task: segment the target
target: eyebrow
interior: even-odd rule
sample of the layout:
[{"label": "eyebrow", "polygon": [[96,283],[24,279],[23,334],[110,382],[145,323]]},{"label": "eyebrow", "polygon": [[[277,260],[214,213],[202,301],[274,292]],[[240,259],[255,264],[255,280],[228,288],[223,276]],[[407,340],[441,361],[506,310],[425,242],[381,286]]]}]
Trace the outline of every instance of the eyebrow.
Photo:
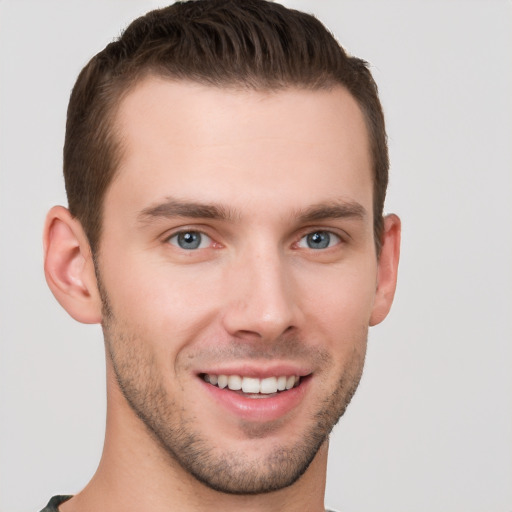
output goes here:
[{"label": "eyebrow", "polygon": [[[140,222],[145,223],[150,221],[155,218],[170,218],[179,217],[199,219],[208,219],[228,221],[240,216],[233,211],[222,205],[179,200],[172,198],[168,198],[163,202],[158,204],[144,209],[139,213],[138,218]],[[305,209],[296,211],[293,216],[301,223],[315,222],[328,219],[350,218],[363,219],[367,216],[367,210],[359,203],[350,201],[333,201],[335,202],[322,203],[311,206]]]},{"label": "eyebrow", "polygon": [[167,198],[164,202],[144,209],[138,215],[138,220],[144,223],[156,218],[171,218],[176,217],[199,218],[223,220],[230,220],[234,217],[233,212],[221,205],[200,203],[197,202],[183,201],[171,198]]},{"label": "eyebrow", "polygon": [[299,211],[296,216],[301,223],[315,222],[317,221],[330,219],[349,218],[353,218],[362,220],[368,215],[366,210],[360,203],[350,201],[335,202],[323,203],[311,206],[304,210]]}]

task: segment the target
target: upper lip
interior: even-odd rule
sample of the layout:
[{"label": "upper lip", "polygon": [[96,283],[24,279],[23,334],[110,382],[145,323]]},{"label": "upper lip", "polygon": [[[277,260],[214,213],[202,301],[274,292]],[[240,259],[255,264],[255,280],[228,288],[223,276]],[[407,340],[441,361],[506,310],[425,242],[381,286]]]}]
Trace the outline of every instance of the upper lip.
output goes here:
[{"label": "upper lip", "polygon": [[245,364],[214,366],[210,368],[204,368],[197,372],[198,375],[206,374],[213,375],[237,375],[261,379],[269,377],[282,376],[296,376],[303,377],[312,373],[312,369],[297,364],[283,363],[258,364],[258,365],[249,363]]}]

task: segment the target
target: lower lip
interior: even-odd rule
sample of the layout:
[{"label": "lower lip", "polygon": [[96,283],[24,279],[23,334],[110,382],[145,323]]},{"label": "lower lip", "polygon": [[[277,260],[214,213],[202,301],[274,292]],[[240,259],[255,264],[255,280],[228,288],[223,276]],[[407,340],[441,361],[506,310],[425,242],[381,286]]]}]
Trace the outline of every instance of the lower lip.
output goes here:
[{"label": "lower lip", "polygon": [[214,399],[218,403],[224,408],[241,419],[252,421],[263,422],[276,420],[286,415],[299,406],[302,401],[310,380],[310,377],[302,378],[298,386],[286,391],[280,392],[273,396],[266,398],[252,398],[231,390],[227,388],[221,389],[200,379],[205,389]]}]

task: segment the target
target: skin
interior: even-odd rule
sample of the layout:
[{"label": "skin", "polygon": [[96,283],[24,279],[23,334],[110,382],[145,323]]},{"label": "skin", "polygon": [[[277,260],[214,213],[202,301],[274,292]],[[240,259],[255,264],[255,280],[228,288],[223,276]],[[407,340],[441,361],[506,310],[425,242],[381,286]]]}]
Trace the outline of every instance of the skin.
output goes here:
[{"label": "skin", "polygon": [[[122,101],[116,120],[124,148],[120,168],[105,197],[102,235],[95,271],[87,240],[78,221],[60,206],[49,211],[45,232],[46,278],[56,297],[71,315],[81,322],[102,322],[106,341],[108,410],[104,452],[97,473],[84,490],[60,508],[63,512],[87,510],[232,510],[313,512],[323,510],[328,434],[344,410],[358,384],[363,367],[368,327],[382,321],[389,311],[395,289],[401,224],[396,216],[386,216],[382,252],[377,259],[373,231],[371,160],[364,118],[355,100],[342,88],[320,91],[289,89],[277,92],[229,90],[149,77],[137,85]],[[297,401],[277,415],[243,416],[217,401],[199,374],[242,368],[251,373],[292,368],[306,375]],[[179,247],[183,231],[202,237],[200,247],[192,250]],[[326,248],[310,247],[314,232],[330,240]]]}]

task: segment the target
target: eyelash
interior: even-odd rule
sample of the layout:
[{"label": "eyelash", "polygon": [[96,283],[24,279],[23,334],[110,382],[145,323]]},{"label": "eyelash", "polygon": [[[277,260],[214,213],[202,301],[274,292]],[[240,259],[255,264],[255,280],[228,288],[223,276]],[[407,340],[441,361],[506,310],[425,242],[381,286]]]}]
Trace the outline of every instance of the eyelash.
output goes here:
[{"label": "eyelash", "polygon": [[[206,247],[202,247],[205,238],[209,241],[208,246],[213,242],[212,238],[205,233],[199,230],[191,230],[182,230],[175,233],[166,239],[166,242],[179,248],[186,251],[190,251],[194,250],[208,248]],[[180,237],[187,237],[185,236],[190,235],[191,240],[187,242],[185,239],[185,243],[189,243],[192,247],[183,247],[179,245],[179,241]],[[199,235],[199,242],[197,239],[197,235]],[[173,242],[175,239],[176,243]]]},{"label": "eyelash", "polygon": [[[317,229],[309,232],[302,236],[297,243],[298,248],[302,248],[316,250],[321,250],[328,249],[334,246],[341,244],[343,241],[340,235],[328,230],[321,229]],[[313,247],[309,246],[305,247],[300,245],[303,240],[306,240],[306,243],[313,241],[313,237],[320,235],[324,236],[327,235],[326,239],[324,238],[319,241],[319,245],[322,245],[322,247]],[[335,242],[336,243],[331,244],[333,237]],[[327,244],[324,248],[325,242]]]},{"label": "eyelash", "polygon": [[[302,235],[294,245],[300,249],[310,249],[314,251],[322,251],[338,245],[342,244],[344,240],[340,235],[326,229],[314,229]],[[204,232],[198,229],[183,229],[166,238],[166,242],[180,249],[188,252],[200,249],[205,249],[211,246],[212,242],[215,243],[213,239]],[[189,243],[189,247],[185,247],[179,242]],[[318,243],[317,247],[310,246],[311,242]]]}]

